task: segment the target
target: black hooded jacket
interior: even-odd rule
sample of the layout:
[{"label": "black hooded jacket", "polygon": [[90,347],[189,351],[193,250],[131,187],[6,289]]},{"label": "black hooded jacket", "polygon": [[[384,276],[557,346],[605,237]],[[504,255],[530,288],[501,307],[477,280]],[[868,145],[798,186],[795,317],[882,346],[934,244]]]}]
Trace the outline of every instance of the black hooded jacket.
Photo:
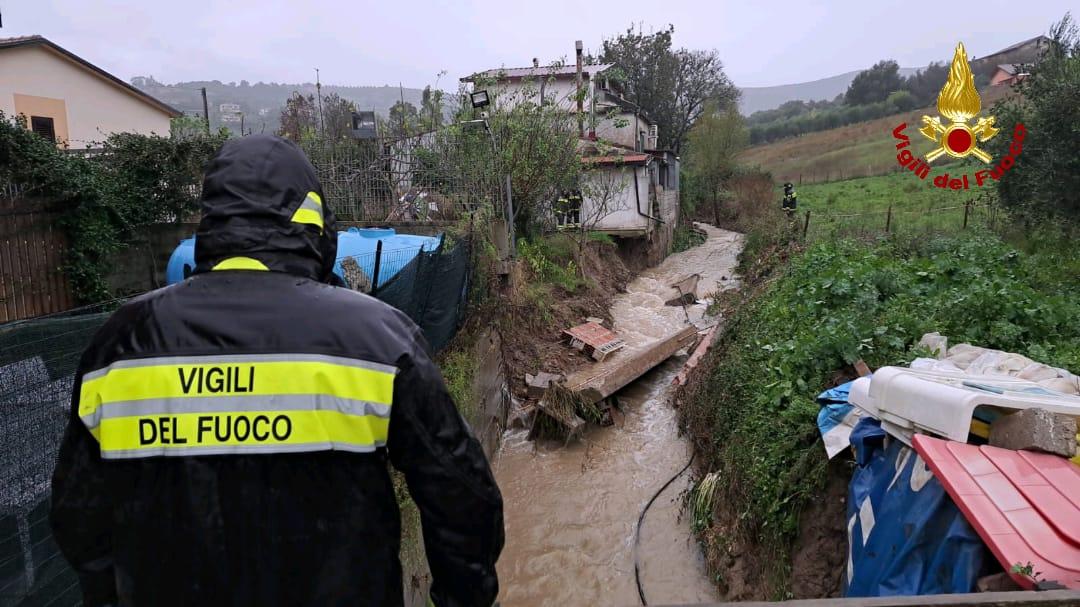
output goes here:
[{"label": "black hooded jacket", "polygon": [[402,605],[399,511],[387,461],[403,473],[421,516],[424,543],[433,579],[431,595],[435,605],[491,605],[498,591],[495,563],[503,544],[502,502],[486,458],[454,406],[418,328],[404,314],[368,296],[330,285],[336,249],[333,214],[324,206],[314,168],[295,145],[277,137],[251,136],[227,142],[208,168],[203,189],[203,214],[196,239],[196,273],[188,280],[129,301],[103,326],[83,355],[75,380],[72,414],[53,477],[52,524],[60,549],[79,574],[86,605],[283,605]]}]

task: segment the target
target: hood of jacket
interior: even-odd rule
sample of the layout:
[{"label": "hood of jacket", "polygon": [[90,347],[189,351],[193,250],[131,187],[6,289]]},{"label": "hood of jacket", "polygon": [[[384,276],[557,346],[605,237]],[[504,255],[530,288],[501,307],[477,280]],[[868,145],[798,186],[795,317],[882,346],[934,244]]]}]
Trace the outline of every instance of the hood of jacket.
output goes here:
[{"label": "hood of jacket", "polygon": [[335,218],[324,202],[315,169],[302,151],[294,143],[279,137],[267,135],[252,135],[227,141],[208,166],[203,183],[201,220],[197,231],[195,249],[196,273],[220,269],[255,269],[286,273],[329,283],[334,282],[332,271],[336,256]]}]

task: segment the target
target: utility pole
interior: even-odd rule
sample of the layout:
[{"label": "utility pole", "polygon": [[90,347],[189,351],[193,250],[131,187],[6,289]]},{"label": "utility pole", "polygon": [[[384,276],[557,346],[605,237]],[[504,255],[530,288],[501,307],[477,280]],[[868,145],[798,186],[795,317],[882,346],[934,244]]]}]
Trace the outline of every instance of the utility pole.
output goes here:
[{"label": "utility pole", "polygon": [[206,133],[209,134],[210,132],[210,124],[209,120],[208,109],[207,92],[205,87],[202,87],[201,90],[204,114],[204,118]]},{"label": "utility pole", "polygon": [[575,41],[576,61],[576,74],[577,96],[577,111],[579,138],[584,138],[583,91],[583,77],[582,73],[583,67],[583,44],[581,40]]},{"label": "utility pole", "polygon": [[317,93],[319,113],[319,128],[320,134],[325,134],[325,121],[323,113],[323,107],[321,93],[321,85],[319,72],[319,68],[315,68],[316,74],[317,75],[316,82]]}]

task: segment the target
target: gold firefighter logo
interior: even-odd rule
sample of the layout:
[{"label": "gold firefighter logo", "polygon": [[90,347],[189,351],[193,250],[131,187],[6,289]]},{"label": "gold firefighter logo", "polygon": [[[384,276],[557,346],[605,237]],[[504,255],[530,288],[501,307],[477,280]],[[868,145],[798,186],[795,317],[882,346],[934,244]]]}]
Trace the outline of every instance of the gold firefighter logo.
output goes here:
[{"label": "gold firefighter logo", "polygon": [[986,142],[998,133],[998,129],[994,128],[994,117],[980,117],[974,126],[969,126],[968,121],[979,114],[981,107],[981,99],[976,88],[963,43],[959,43],[956,48],[947,81],[940,92],[937,105],[940,114],[952,122],[944,124],[940,117],[922,116],[923,126],[919,131],[939,146],[926,155],[926,161],[931,162],[945,154],[958,159],[972,155],[986,163],[993,161],[989,154],[977,146],[977,142]]}]

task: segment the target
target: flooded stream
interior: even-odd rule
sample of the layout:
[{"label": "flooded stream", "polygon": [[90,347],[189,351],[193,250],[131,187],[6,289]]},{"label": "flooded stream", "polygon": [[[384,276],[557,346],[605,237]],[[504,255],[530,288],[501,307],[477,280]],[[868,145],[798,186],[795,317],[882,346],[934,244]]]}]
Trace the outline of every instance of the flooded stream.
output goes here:
[{"label": "flooded stream", "polygon": [[[691,453],[688,444],[678,434],[675,410],[668,404],[672,380],[686,359],[676,355],[617,394],[626,418],[619,425],[590,429],[582,439],[567,446],[528,442],[524,431],[508,432],[495,463],[495,473],[505,501],[506,546],[498,564],[501,603],[506,606],[639,605],[634,576],[634,535],[638,514],[649,499],[665,482],[686,465]],[[705,244],[667,258],[661,265],[643,272],[611,303],[616,332],[627,342],[627,348],[613,356],[625,356],[685,327],[688,319],[701,326],[706,305],[698,304],[683,308],[664,305],[679,294],[669,285],[694,272],[702,276],[697,292],[703,296],[722,288],[734,288],[733,274],[742,235],[703,225],[709,236]],[[650,603],[663,604],[713,601],[717,598],[687,520],[679,520],[681,496],[689,486],[686,474],[665,490],[649,511],[641,534],[640,555],[642,585]]]}]

